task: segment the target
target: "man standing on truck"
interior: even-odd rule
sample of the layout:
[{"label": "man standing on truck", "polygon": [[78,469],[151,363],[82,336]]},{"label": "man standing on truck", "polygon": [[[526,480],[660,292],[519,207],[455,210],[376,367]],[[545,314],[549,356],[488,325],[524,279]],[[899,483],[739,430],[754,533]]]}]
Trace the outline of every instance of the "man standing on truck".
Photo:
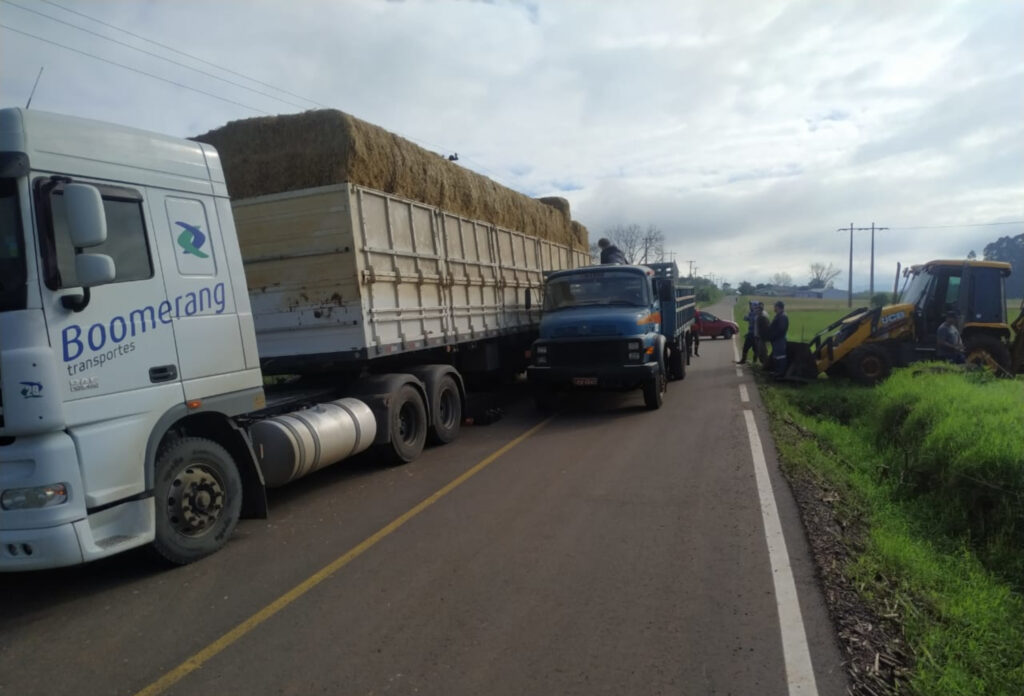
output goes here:
[{"label": "man standing on truck", "polygon": [[957,364],[965,363],[964,345],[957,327],[957,312],[948,311],[944,321],[937,329],[937,339],[936,354],[937,358]]},{"label": "man standing on truck", "polygon": [[780,300],[775,302],[774,309],[775,315],[770,324],[767,338],[771,342],[775,377],[780,378],[785,377],[786,367],[786,335],[788,331],[789,322],[788,317],[785,313],[785,304]]},{"label": "man standing on truck", "polygon": [[619,264],[626,265],[627,261],[623,252],[606,238],[602,238],[597,242],[600,249],[600,262],[602,265],[607,264]]}]

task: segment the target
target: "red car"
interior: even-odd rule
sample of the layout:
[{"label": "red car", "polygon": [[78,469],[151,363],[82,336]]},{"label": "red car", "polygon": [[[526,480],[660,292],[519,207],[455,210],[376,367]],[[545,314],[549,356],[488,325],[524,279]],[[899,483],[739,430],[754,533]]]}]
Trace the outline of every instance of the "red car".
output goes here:
[{"label": "red car", "polygon": [[713,338],[722,337],[728,340],[734,335],[740,332],[737,323],[727,320],[721,319],[710,313],[703,310],[699,311],[701,324],[700,336]]}]

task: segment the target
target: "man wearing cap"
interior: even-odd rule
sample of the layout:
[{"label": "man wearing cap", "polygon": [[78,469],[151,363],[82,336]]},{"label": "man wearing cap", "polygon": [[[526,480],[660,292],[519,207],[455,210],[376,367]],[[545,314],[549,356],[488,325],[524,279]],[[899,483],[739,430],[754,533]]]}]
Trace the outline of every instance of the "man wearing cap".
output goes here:
[{"label": "man wearing cap", "polygon": [[614,245],[606,238],[602,238],[597,242],[600,249],[600,264],[626,264],[627,262],[624,254],[619,248]]},{"label": "man wearing cap", "polygon": [[957,314],[949,310],[944,321],[937,330],[936,358],[958,364],[965,362],[965,351],[961,336],[957,327]]}]

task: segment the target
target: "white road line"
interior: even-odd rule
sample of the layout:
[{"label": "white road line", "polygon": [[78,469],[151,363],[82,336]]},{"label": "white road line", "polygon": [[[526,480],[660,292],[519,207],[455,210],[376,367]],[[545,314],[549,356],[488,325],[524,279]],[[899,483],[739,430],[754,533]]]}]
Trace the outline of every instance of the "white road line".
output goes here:
[{"label": "white road line", "polygon": [[747,388],[745,384],[741,384],[739,387],[740,397],[742,402],[746,403],[750,401],[749,394]]},{"label": "white road line", "polygon": [[737,363],[740,359],[740,352],[735,335],[731,340],[734,353],[734,359]]},{"label": "white road line", "polygon": [[737,367],[736,369],[736,373],[737,377],[743,377],[743,372],[741,368]]},{"label": "white road line", "polygon": [[771,566],[777,605],[789,695],[814,696],[818,693],[790,561],[759,435],[753,413],[748,409],[743,410],[749,438]]}]

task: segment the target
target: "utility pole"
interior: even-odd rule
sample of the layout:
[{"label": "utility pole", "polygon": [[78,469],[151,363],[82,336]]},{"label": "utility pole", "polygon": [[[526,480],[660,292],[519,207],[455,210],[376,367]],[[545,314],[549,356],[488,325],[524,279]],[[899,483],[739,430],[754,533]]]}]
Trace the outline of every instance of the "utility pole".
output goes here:
[{"label": "utility pole", "polygon": [[[872,221],[871,232],[871,252],[869,293],[870,297],[874,297],[874,237],[876,229],[875,223]],[[878,227],[876,231],[884,231],[890,229],[886,227]]]},{"label": "utility pole", "polygon": [[848,276],[848,307],[852,307],[852,277],[853,255],[853,231],[871,231],[871,237],[870,278],[869,288],[869,292],[873,297],[874,291],[874,236],[876,231],[882,231],[890,229],[886,227],[877,227],[873,221],[871,227],[855,228],[852,221],[849,227],[840,228],[836,231],[849,231],[850,237],[849,253]]},{"label": "utility pole", "polygon": [[692,278],[693,276],[694,268],[693,263],[694,265],[695,260],[689,260],[685,261],[689,264],[689,272],[688,277]]}]

